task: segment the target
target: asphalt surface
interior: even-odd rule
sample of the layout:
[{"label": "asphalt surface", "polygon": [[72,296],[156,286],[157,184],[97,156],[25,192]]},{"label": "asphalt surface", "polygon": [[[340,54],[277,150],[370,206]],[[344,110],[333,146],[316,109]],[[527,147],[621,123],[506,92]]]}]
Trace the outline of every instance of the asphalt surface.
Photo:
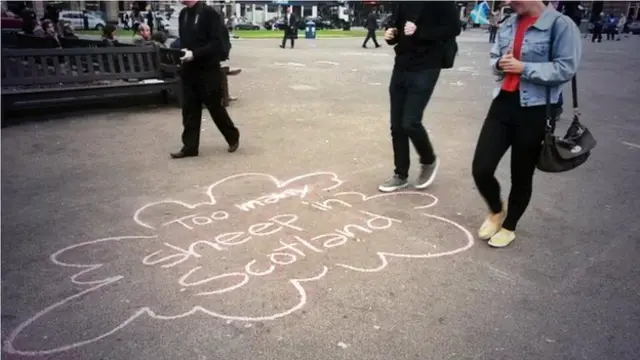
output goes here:
[{"label": "asphalt surface", "polygon": [[[587,164],[567,174],[536,174],[533,200],[518,229],[516,242],[498,251],[472,237],[487,211],[469,173],[473,150],[495,84],[487,69],[489,44],[482,33],[462,35],[455,69],[444,72],[424,118],[442,164],[436,183],[426,192],[407,191],[397,196],[377,197],[376,186],[393,172],[389,135],[387,86],[393,59],[391,48],[361,49],[361,39],[299,40],[294,50],[278,48],[279,40],[234,41],[231,64],[244,70],[230,81],[232,94],[240,97],[229,109],[242,134],[240,150],[232,155],[205,111],[199,158],[169,160],[168,153],[180,148],[180,109],[162,108],[143,111],[119,111],[13,126],[2,130],[2,359],[222,359],[226,360],[427,359],[638,359],[640,355],[640,174],[640,125],[638,121],[639,37],[597,44],[584,41],[584,57],[579,74],[581,117],[600,142]],[[497,173],[508,190],[508,155]]]}]

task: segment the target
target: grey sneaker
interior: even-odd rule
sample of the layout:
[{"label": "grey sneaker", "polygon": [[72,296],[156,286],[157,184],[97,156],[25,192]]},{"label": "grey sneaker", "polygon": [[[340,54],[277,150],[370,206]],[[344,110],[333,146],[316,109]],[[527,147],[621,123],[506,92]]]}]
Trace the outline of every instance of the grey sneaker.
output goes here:
[{"label": "grey sneaker", "polygon": [[418,177],[415,187],[417,189],[424,189],[428,187],[432,184],[435,179],[436,175],[439,165],[439,160],[437,157],[436,160],[433,164],[423,164],[420,174]]},{"label": "grey sneaker", "polygon": [[407,179],[400,177],[399,175],[395,174],[394,176],[387,180],[382,184],[378,187],[379,191],[384,192],[391,192],[404,188],[406,188],[408,185]]}]

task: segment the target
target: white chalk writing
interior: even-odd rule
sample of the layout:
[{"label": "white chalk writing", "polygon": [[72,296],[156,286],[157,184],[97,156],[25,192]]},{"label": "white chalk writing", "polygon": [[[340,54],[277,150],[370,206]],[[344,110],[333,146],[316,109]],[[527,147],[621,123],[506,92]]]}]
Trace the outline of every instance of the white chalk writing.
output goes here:
[{"label": "white chalk writing", "polygon": [[[309,200],[315,188],[321,195],[340,186],[343,182],[334,173],[320,172],[281,181],[268,174],[241,174],[228,177],[209,186],[206,192],[208,200],[197,205],[175,200],[167,200],[145,205],[134,214],[134,221],[143,228],[157,230],[158,234],[150,236],[127,236],[99,239],[69,246],[51,255],[50,259],[55,265],[80,269],[70,280],[85,289],[47,307],[21,324],[9,334],[5,346],[7,353],[31,356],[58,353],[93,343],[117,333],[140,316],[161,320],[173,320],[199,313],[230,321],[259,321],[276,320],[302,309],[307,303],[306,284],[325,278],[331,268],[368,273],[381,271],[388,266],[390,258],[422,259],[453,255],[468,249],[473,245],[473,237],[465,228],[449,219],[422,212],[437,203],[437,198],[427,193],[409,191],[369,196],[359,192],[342,192]],[[135,284],[145,279],[130,279],[139,273],[140,266],[154,268],[153,277],[174,277],[176,291],[202,303],[185,312],[169,315],[160,313],[152,303],[124,316],[117,327],[101,329],[102,324],[94,322],[91,326],[100,328],[98,336],[92,336],[81,333],[66,344],[31,350],[16,348],[15,339],[27,329],[39,326],[42,317],[98,291],[106,292],[116,284],[123,290],[130,281],[131,292],[136,293]],[[430,219],[452,231],[449,247],[438,251],[427,251],[420,247],[408,253],[380,250],[373,252],[377,262],[373,267],[362,265],[339,249],[355,246],[368,239],[376,239],[372,247],[395,248],[395,242],[404,243],[403,250],[408,244],[396,236],[412,221],[422,223]],[[292,270],[316,264],[307,277],[296,277],[285,281],[296,296],[285,309],[263,305],[260,314],[247,315],[242,305],[215,310],[222,302],[207,299],[247,290],[268,279],[269,283],[285,279]],[[217,204],[216,193],[219,186],[239,178],[270,182],[276,190],[247,201],[230,202],[228,208],[213,208]],[[71,253],[103,254],[86,249],[107,244],[120,246],[117,258],[133,267],[119,275],[88,276],[106,269],[106,262],[98,260],[88,263],[64,260]],[[394,209],[389,214],[379,204],[401,196],[415,203],[406,209]],[[136,242],[146,249],[139,257],[131,257],[126,250],[129,243]],[[231,265],[214,271],[217,262],[208,260],[215,256],[224,256]],[[160,213],[182,214],[168,220],[157,221]],[[268,287],[276,292],[285,287],[274,284]],[[174,234],[172,238],[163,238],[167,230]],[[253,212],[250,223],[242,218]],[[267,213],[272,206],[278,209],[278,213]],[[165,212],[167,206],[180,210]],[[323,219],[320,215],[332,220],[331,225]],[[156,298],[161,302],[164,298],[160,293]]]}]

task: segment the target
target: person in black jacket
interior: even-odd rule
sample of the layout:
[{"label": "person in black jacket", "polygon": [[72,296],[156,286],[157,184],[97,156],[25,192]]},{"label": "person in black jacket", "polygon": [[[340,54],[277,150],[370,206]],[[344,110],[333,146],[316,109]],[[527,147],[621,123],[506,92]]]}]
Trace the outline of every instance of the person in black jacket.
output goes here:
[{"label": "person in black jacket", "polygon": [[285,26],[283,39],[280,47],[284,49],[286,46],[286,41],[288,37],[291,42],[291,48],[294,48],[295,39],[297,35],[298,27],[298,20],[296,16],[293,12],[293,9],[290,5],[287,9],[287,13],[284,19],[284,26]]},{"label": "person in black jacket", "polygon": [[395,167],[394,176],[379,186],[381,192],[390,192],[409,186],[407,181],[410,162],[410,140],[419,154],[422,167],[415,188],[420,189],[426,188],[434,181],[439,163],[422,122],[422,115],[434,90],[442,68],[452,68],[457,46],[454,38],[461,33],[458,9],[455,1],[438,1],[410,2],[396,2],[389,27],[383,36],[389,45],[395,45],[395,62],[389,86],[390,98],[390,111],[391,133]]},{"label": "person in black jacket", "polygon": [[234,152],[238,149],[240,134],[222,104],[221,73],[220,63],[228,53],[227,44],[222,33],[223,24],[221,18],[215,10],[201,1],[182,1],[185,7],[179,14],[179,35],[182,54],[181,61],[182,105],[183,131],[182,138],[183,146],[180,151],[171,154],[171,158],[184,158],[198,155],[202,116],[202,103],[206,106],[217,127],[229,145],[228,152]]},{"label": "person in black jacket", "polygon": [[364,42],[362,46],[363,48],[367,48],[368,39],[372,39],[376,48],[379,48],[380,46],[377,41],[375,32],[378,27],[376,13],[375,11],[371,11],[367,18],[366,22],[367,34],[365,38]]}]

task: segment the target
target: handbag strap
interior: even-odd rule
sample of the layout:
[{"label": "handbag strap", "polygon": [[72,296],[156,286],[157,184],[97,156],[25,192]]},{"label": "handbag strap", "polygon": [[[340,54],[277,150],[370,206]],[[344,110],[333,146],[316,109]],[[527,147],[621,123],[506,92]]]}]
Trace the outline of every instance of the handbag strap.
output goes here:
[{"label": "handbag strap", "polygon": [[[555,118],[551,102],[551,87],[547,85],[546,90],[546,129],[548,133],[553,133],[555,126]],[[553,62],[553,48],[555,40],[555,32],[556,23],[560,17],[559,15],[554,21],[551,26],[550,36],[549,43],[549,53],[548,58],[549,62]],[[574,103],[578,100],[575,96],[575,92],[571,91],[574,95]]]}]

